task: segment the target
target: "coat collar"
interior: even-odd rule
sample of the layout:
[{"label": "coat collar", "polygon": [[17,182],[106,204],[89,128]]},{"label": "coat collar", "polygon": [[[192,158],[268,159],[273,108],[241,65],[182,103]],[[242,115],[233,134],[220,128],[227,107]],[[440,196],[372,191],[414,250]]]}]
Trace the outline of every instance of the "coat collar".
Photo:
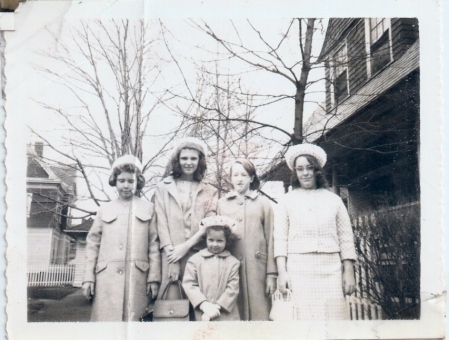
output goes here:
[{"label": "coat collar", "polygon": [[[176,184],[175,180],[173,176],[169,176],[163,179],[163,183],[167,185],[167,189],[168,191],[174,198],[180,207],[182,206],[181,203],[178,190],[176,186]],[[200,181],[194,194],[195,198],[207,185],[207,183],[205,183],[205,181]]]},{"label": "coat collar", "polygon": [[205,248],[199,251],[200,255],[207,258],[207,257],[211,257],[215,255],[219,255],[217,256],[222,257],[224,258],[227,257],[231,255],[229,251],[228,250],[224,250],[222,253],[218,254],[211,253],[207,248]]},{"label": "coat collar", "polygon": [[[246,194],[245,193],[245,197],[252,199],[254,199],[260,194],[256,191],[251,191]],[[227,198],[229,199],[233,199],[239,196],[237,192],[233,190],[227,194],[226,195]]]},{"label": "coat collar", "polygon": [[[163,179],[163,183],[167,184],[168,185],[173,184],[171,185],[176,185],[175,178],[174,180],[173,176],[168,176]],[[198,183],[197,193],[203,189],[207,186],[207,182],[203,180]]]}]

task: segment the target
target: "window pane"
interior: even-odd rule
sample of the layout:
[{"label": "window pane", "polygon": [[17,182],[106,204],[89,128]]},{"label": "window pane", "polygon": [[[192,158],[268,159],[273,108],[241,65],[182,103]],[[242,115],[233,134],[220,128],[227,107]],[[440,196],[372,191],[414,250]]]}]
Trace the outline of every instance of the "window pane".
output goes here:
[{"label": "window pane", "polygon": [[335,82],[335,100],[337,105],[348,96],[347,79],[347,72],[342,72],[337,78]]},{"label": "window pane", "polygon": [[381,37],[383,32],[383,26],[381,22],[377,27],[377,38]]},{"label": "window pane", "polygon": [[377,30],[375,29],[371,31],[371,42],[375,42],[377,39]]},{"label": "window pane", "polygon": [[371,63],[372,75],[379,71],[387,64],[390,62],[390,47],[388,29],[376,43],[371,46]]},{"label": "window pane", "polygon": [[371,29],[370,33],[371,40],[371,44],[375,43],[382,35],[387,29],[386,23],[384,18],[371,18],[370,21],[370,29]]}]

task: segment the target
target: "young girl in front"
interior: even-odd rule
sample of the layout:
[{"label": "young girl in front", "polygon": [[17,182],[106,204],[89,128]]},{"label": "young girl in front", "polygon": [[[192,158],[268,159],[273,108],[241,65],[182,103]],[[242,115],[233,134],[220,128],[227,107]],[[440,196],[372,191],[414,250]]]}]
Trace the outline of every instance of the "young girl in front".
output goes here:
[{"label": "young girl in front", "polygon": [[[240,261],[238,307],[241,320],[246,321],[268,321],[271,307],[271,296],[276,289],[277,269],[273,249],[273,211],[269,200],[257,192],[260,184],[254,165],[249,160],[243,159],[237,159],[232,165],[230,171],[230,182],[233,189],[218,201],[218,214],[234,219],[236,224],[235,228],[236,240],[235,245],[229,248],[232,255]],[[190,240],[193,244],[201,238],[201,229]]]},{"label": "young girl in front", "polygon": [[191,257],[187,262],[183,279],[183,287],[195,311],[195,320],[212,321],[231,321],[240,320],[239,313],[236,303],[239,291],[239,261],[230,254],[229,250],[234,240],[234,235],[232,229],[235,224],[231,219],[220,216],[212,216],[202,220],[200,224],[200,229],[204,234],[206,240],[207,248],[203,249]]},{"label": "young girl in front", "polygon": [[144,315],[150,297],[155,298],[158,292],[161,275],[159,244],[156,225],[153,217],[154,211],[154,205],[136,196],[136,191],[143,188],[145,180],[141,173],[142,169],[140,161],[132,155],[127,155],[119,158],[114,162],[109,180],[110,186],[115,186],[119,197],[112,201],[101,205],[87,237],[85,274],[83,281],[83,288],[84,294],[89,300],[93,299],[91,321],[138,321],[140,317]]}]

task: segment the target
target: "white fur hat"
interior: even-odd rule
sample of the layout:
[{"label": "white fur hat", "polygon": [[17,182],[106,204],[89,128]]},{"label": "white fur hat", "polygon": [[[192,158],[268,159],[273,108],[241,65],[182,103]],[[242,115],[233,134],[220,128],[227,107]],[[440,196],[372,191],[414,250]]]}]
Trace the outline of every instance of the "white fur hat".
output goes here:
[{"label": "white fur hat", "polygon": [[318,146],[313,144],[303,143],[304,144],[299,144],[289,148],[285,155],[285,160],[289,168],[293,171],[294,169],[294,163],[297,157],[304,155],[308,155],[312,156],[317,159],[318,163],[322,168],[326,164],[327,158],[326,152],[322,148]]},{"label": "white fur hat", "polygon": [[112,173],[114,168],[126,164],[131,164],[135,166],[142,172],[143,168],[142,164],[141,163],[138,158],[132,155],[123,155],[115,160],[112,166],[111,171],[111,175]]},{"label": "white fur hat", "polygon": [[225,226],[225,225],[229,226],[233,234],[236,230],[236,221],[231,218],[225,216],[215,215],[214,216],[210,216],[205,218],[201,220],[199,227],[199,231],[205,232],[208,227],[213,226]]},{"label": "white fur hat", "polygon": [[197,150],[203,153],[206,158],[207,152],[207,147],[205,143],[199,139],[194,137],[187,137],[185,138],[179,139],[176,143],[174,148],[173,157],[178,154],[179,151],[184,148],[189,148]]}]

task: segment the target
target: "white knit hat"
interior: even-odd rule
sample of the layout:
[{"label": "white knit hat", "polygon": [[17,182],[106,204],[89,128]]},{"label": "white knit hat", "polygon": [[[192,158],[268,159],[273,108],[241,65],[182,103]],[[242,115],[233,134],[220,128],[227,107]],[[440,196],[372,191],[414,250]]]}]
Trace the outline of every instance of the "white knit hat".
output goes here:
[{"label": "white knit hat", "polygon": [[285,160],[289,168],[293,171],[295,165],[294,163],[297,157],[305,155],[309,155],[314,157],[322,168],[325,165],[327,160],[327,156],[324,150],[320,147],[316,145],[304,143],[305,144],[299,144],[289,148],[285,155]]},{"label": "white knit hat", "polygon": [[236,230],[236,221],[231,218],[225,216],[215,215],[214,216],[210,216],[205,218],[201,220],[199,227],[199,231],[205,232],[208,227],[215,226],[229,226],[233,234]]},{"label": "white knit hat", "polygon": [[126,164],[131,164],[137,167],[142,173],[143,167],[141,163],[138,158],[132,155],[123,155],[115,160],[112,166],[111,171],[111,175],[113,172],[114,168]]},{"label": "white knit hat", "polygon": [[178,140],[175,145],[174,150],[172,157],[174,157],[179,153],[181,149],[188,148],[197,150],[203,153],[205,158],[207,154],[207,147],[205,143],[199,139],[194,137],[187,137]]}]

